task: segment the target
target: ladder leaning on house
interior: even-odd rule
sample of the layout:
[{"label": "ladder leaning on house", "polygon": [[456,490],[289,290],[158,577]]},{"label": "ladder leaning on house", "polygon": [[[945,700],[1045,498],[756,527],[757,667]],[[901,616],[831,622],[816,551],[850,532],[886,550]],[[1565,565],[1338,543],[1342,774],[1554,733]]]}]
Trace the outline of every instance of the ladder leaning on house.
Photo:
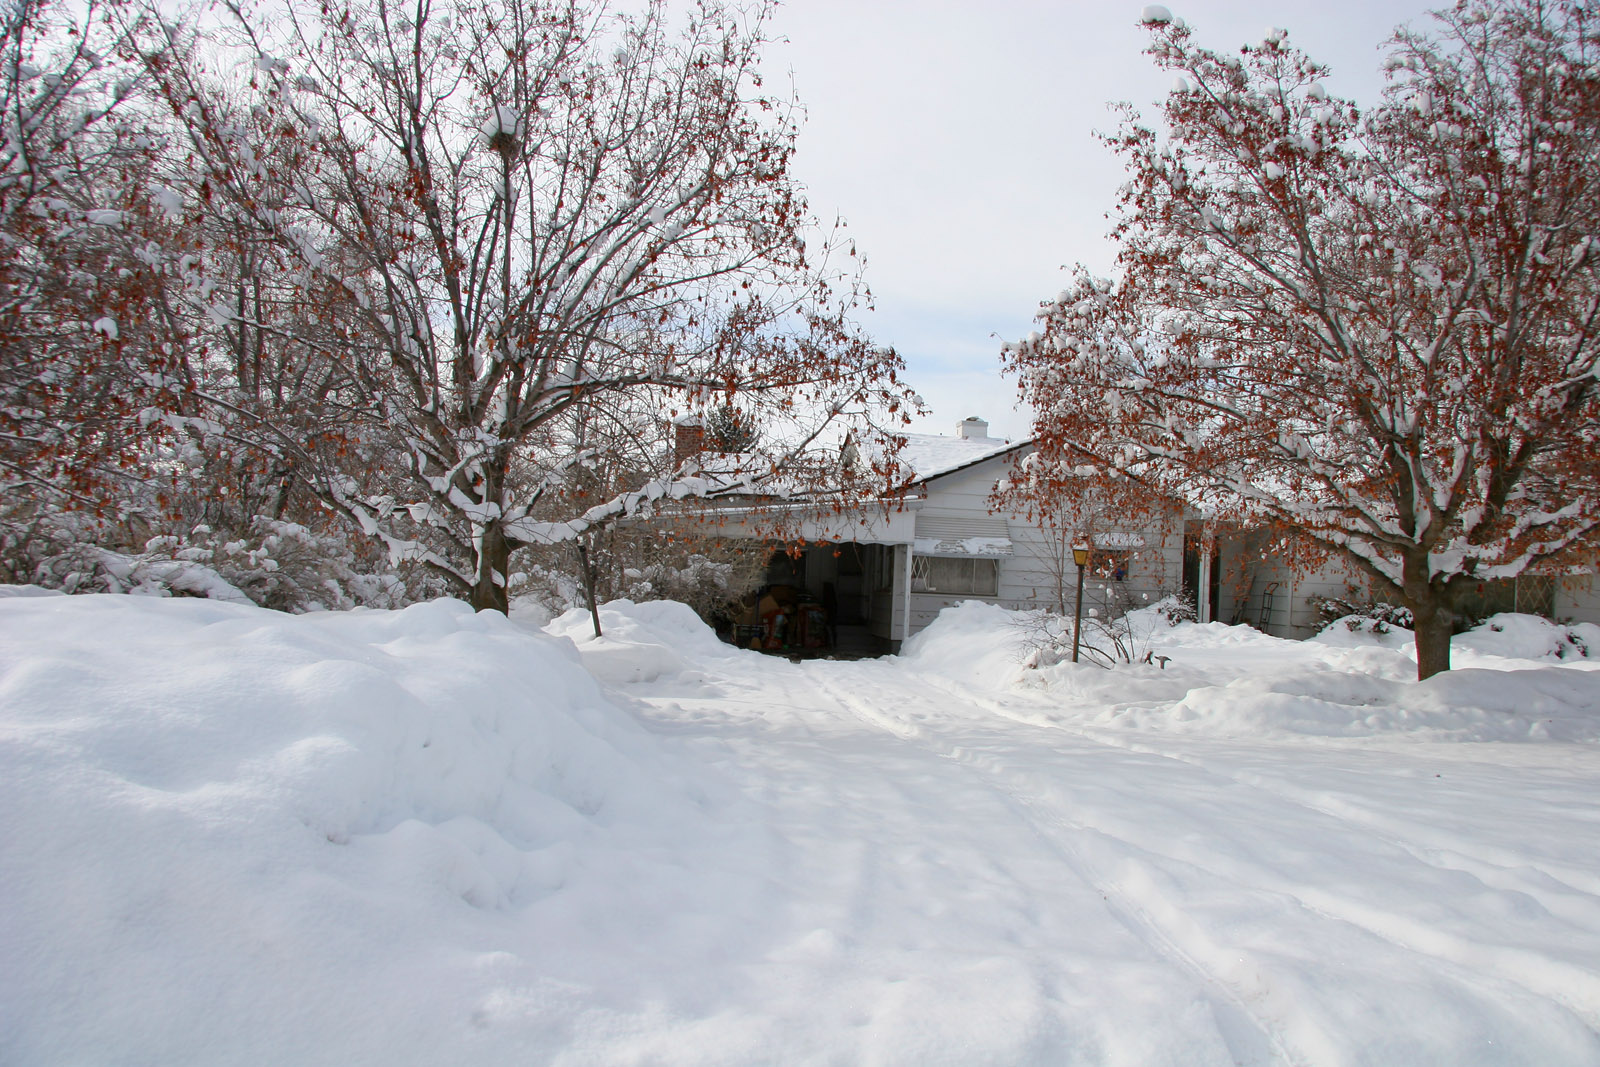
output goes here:
[{"label": "ladder leaning on house", "polygon": [[[1282,584],[1278,581],[1268,581],[1262,590],[1257,616],[1257,628],[1265,632],[1271,621],[1272,601],[1273,597]],[[1230,625],[1238,625],[1245,622],[1249,615],[1251,601],[1255,598],[1257,577],[1252,574],[1249,585],[1244,596],[1239,601],[1231,619]]]},{"label": "ladder leaning on house", "polygon": [[1263,632],[1267,631],[1271,619],[1272,599],[1275,593],[1280,587],[1282,583],[1277,581],[1267,582],[1263,590],[1261,604],[1258,619],[1258,628]]}]

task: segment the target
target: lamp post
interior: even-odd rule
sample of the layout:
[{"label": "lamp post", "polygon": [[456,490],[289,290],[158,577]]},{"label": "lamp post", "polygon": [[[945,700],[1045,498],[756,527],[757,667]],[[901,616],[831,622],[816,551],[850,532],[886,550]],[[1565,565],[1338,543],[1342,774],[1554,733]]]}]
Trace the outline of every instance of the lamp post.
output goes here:
[{"label": "lamp post", "polygon": [[1090,550],[1087,545],[1075,544],[1072,549],[1074,561],[1077,567],[1077,577],[1074,622],[1074,631],[1072,655],[1072,662],[1076,664],[1079,660],[1082,596],[1085,568],[1089,560]]}]

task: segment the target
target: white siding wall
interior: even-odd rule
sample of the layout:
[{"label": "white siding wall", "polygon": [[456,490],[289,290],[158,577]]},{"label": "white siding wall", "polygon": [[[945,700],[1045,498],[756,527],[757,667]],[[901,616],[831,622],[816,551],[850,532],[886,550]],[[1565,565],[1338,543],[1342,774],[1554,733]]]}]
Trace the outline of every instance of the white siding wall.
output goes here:
[{"label": "white siding wall", "polygon": [[1304,638],[1314,635],[1320,628],[1322,623],[1314,602],[1315,598],[1345,598],[1370,599],[1368,582],[1352,565],[1341,559],[1330,559],[1315,571],[1308,574],[1292,576],[1288,586],[1292,595],[1275,614],[1275,620],[1282,614],[1288,614],[1286,632],[1270,631],[1281,635]]},{"label": "white siding wall", "polygon": [[[1058,577],[1050,560],[1055,553],[1044,530],[1019,515],[1004,516],[1013,554],[1000,559],[998,591],[994,597],[967,598],[914,592],[911,597],[911,634],[927,626],[942,609],[965,599],[980,599],[1010,607],[1057,607]],[[1128,528],[1117,533],[1138,533],[1146,547],[1135,550],[1133,566],[1125,582],[1115,583],[1114,593],[1138,606],[1180,590],[1182,569],[1181,523],[1173,522],[1154,528]],[[1011,457],[1000,457],[929,482],[927,497],[917,514],[934,520],[967,518],[989,514],[989,498],[996,481],[1008,471]],[[1069,555],[1061,580],[1066,583],[1065,598],[1069,611],[1074,595],[1076,572]],[[1092,577],[1086,582],[1085,611],[1102,597]]]},{"label": "white siding wall", "polygon": [[869,625],[869,631],[876,637],[895,642],[902,641],[908,636],[904,615],[909,545],[887,546],[885,563],[892,568],[892,579],[888,589],[879,589],[873,593]]},{"label": "white siding wall", "polygon": [[1579,575],[1558,578],[1555,586],[1553,615],[1559,621],[1582,622],[1600,624],[1600,577],[1593,575]]},{"label": "white siding wall", "polygon": [[[1258,627],[1263,593],[1268,582],[1280,582],[1271,603],[1269,632],[1277,636],[1303,638],[1316,633],[1320,623],[1312,600],[1318,597],[1339,597],[1363,600],[1372,598],[1370,582],[1350,563],[1333,557],[1312,572],[1298,576],[1280,560],[1261,557],[1262,537],[1248,534],[1223,541],[1221,548],[1221,577],[1217,620],[1227,622],[1235,618]],[[1552,616],[1558,621],[1600,623],[1600,575],[1575,575],[1556,578]],[[1244,613],[1238,617],[1240,602],[1247,597]]]},{"label": "white siding wall", "polygon": [[[1338,558],[1329,558],[1311,572],[1298,574],[1280,558],[1264,553],[1265,537],[1259,534],[1246,534],[1241,537],[1223,539],[1220,557],[1221,573],[1216,620],[1229,623],[1236,619],[1279,637],[1302,638],[1314,635],[1321,626],[1313,600],[1317,597],[1369,598],[1367,581],[1352,565]],[[1267,604],[1267,626],[1260,625],[1267,587],[1274,582],[1278,583]]]}]

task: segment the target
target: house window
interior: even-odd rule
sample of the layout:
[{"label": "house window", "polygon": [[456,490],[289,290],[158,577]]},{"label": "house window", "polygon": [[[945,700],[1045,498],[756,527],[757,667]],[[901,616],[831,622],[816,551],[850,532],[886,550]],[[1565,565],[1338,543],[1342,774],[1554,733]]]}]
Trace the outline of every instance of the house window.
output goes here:
[{"label": "house window", "polygon": [[1125,581],[1130,574],[1133,555],[1132,550],[1094,548],[1089,565],[1089,574],[1104,580]]},{"label": "house window", "polygon": [[991,559],[914,556],[912,570],[912,592],[962,596],[996,596],[998,591],[998,560]]}]

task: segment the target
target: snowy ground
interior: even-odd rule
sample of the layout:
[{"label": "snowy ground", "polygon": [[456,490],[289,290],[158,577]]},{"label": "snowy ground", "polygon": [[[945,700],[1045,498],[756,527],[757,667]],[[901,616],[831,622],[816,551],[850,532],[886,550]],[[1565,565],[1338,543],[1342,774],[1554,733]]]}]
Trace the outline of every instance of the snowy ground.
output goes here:
[{"label": "snowy ground", "polygon": [[0,1063],[1596,1064],[1600,1052],[1600,660],[1557,659],[1549,628],[1518,618],[1460,641],[1457,672],[1420,684],[1394,635],[1293,644],[1215,625],[1158,632],[1169,669],[1019,668],[1018,629],[982,604],[949,613],[895,660],[793,664],[721,646],[678,605],[614,606],[599,642],[580,616],[555,621],[556,639],[458,605],[296,617],[214,602],[91,596],[0,598]]}]

